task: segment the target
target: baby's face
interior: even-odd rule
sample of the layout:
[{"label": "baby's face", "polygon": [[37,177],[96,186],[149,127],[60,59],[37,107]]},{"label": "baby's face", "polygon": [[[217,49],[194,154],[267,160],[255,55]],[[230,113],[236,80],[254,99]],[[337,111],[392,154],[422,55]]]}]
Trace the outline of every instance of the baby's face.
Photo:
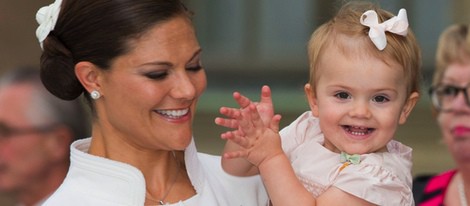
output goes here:
[{"label": "baby's face", "polygon": [[[418,98],[418,94],[414,92],[409,98],[406,94],[406,82],[402,66],[393,61],[385,61],[365,52],[345,55],[344,50],[340,51],[336,46],[330,46],[324,50],[317,67],[317,79],[314,93],[309,94],[309,101],[313,114],[320,118],[320,126],[325,136],[325,147],[336,152],[344,151],[350,154],[362,154],[380,151],[386,149],[386,145],[394,136],[399,124],[403,124]],[[413,101],[407,101],[411,97]]]}]

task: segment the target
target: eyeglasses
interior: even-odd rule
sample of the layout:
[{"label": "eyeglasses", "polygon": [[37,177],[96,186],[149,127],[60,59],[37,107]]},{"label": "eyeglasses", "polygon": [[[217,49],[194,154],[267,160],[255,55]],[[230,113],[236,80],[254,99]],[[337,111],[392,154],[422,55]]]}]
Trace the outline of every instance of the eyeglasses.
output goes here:
[{"label": "eyeglasses", "polygon": [[434,86],[430,88],[429,93],[431,97],[432,103],[439,111],[452,111],[453,109],[452,102],[453,104],[453,102],[460,92],[462,92],[465,98],[467,106],[469,106],[470,108],[470,95],[469,97],[470,89],[470,84],[469,84],[465,87],[461,87],[450,85],[440,85]]},{"label": "eyeglasses", "polygon": [[0,139],[5,139],[13,136],[30,134],[37,133],[42,133],[47,132],[54,128],[55,126],[56,125],[52,125],[40,127],[18,128],[16,128],[9,126],[6,124],[2,122],[0,122]]}]

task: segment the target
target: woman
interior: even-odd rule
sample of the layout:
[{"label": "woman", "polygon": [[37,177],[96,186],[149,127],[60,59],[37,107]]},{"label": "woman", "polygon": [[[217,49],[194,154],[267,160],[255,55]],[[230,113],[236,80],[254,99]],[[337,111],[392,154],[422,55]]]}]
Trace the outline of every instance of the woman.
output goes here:
[{"label": "woman", "polygon": [[434,73],[433,85],[430,91],[433,105],[443,138],[456,164],[456,168],[454,169],[432,177],[419,177],[415,179],[414,186],[415,198],[418,205],[426,206],[449,205],[451,206],[458,205],[464,206],[469,204],[470,196],[470,98],[469,94],[470,90],[470,38],[469,25],[454,25],[447,28],[441,35],[438,45],[436,56],[436,69]]},{"label": "woman", "polygon": [[192,136],[192,123],[198,98],[206,88],[206,77],[201,62],[201,51],[190,18],[190,13],[179,0],[63,0],[57,0],[53,5],[39,9],[37,16],[39,26],[36,33],[43,50],[41,58],[41,75],[43,82],[50,92],[63,99],[75,99],[83,93],[91,108],[93,116],[92,137],[81,141],[74,142],[71,149],[71,165],[67,177],[57,191],[46,201],[45,205],[217,205],[267,205],[267,196],[259,177],[247,178],[235,178],[224,173],[220,166],[220,158],[197,153]]}]

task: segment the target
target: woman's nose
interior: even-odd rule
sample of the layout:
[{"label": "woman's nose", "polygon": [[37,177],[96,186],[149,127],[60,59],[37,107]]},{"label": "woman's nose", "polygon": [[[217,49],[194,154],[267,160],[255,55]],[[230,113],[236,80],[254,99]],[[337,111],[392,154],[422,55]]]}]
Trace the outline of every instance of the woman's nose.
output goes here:
[{"label": "woman's nose", "polygon": [[173,98],[178,99],[191,100],[195,98],[196,94],[196,87],[189,76],[188,75],[184,73],[177,76],[177,79],[175,79],[174,85],[172,89],[171,94]]},{"label": "woman's nose", "polygon": [[459,92],[452,101],[450,106],[452,111],[456,111],[460,112],[465,111],[470,113],[470,109],[469,100],[467,99],[467,95],[463,92]]}]

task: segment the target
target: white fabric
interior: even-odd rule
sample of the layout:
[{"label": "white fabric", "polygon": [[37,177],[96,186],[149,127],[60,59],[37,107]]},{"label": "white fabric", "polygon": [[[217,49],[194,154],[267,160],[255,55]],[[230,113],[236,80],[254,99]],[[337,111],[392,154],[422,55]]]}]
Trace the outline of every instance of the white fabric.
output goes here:
[{"label": "white fabric", "polygon": [[37,37],[41,47],[42,50],[43,46],[43,42],[47,37],[52,30],[54,30],[60,11],[62,2],[62,0],[56,0],[54,3],[47,6],[41,7],[36,14],[36,20],[39,25],[36,31],[36,37]]},{"label": "white fabric", "polygon": [[[92,138],[88,138],[83,140],[78,140],[71,145],[71,165],[66,178],[63,183],[55,193],[48,199],[44,205],[63,206],[85,206],[119,206],[117,205],[135,206],[144,205],[145,199],[145,181],[141,172],[136,168],[127,164],[96,156],[91,155],[87,153]],[[197,195],[172,205],[185,206],[198,206],[202,205],[213,206],[223,205],[226,206],[239,206],[268,205],[268,198],[264,187],[259,176],[247,177],[238,177],[230,176],[222,170],[219,156],[197,153],[193,140],[185,151],[185,159],[188,175],[196,191]]]},{"label": "white fabric", "polygon": [[330,187],[334,186],[346,192],[378,205],[414,205],[411,188],[412,184],[411,165],[412,167],[411,157],[412,149],[396,141],[392,141],[386,145],[389,152],[365,154],[361,155],[361,162],[357,165],[349,165],[339,172],[341,165],[339,153],[335,153],[323,147],[324,137],[319,128],[319,120],[312,116],[311,112],[305,112],[292,123],[280,132],[282,140],[283,148],[291,162],[297,176],[307,190],[317,197]]},{"label": "white fabric", "polygon": [[370,38],[374,44],[379,50],[383,50],[387,45],[387,41],[385,31],[389,32],[403,36],[407,36],[408,27],[409,25],[407,17],[406,10],[402,8],[399,11],[398,15],[391,18],[381,23],[377,22],[379,21],[377,14],[374,10],[369,10],[363,13],[360,18],[360,22],[362,25],[370,27],[369,34]]}]

